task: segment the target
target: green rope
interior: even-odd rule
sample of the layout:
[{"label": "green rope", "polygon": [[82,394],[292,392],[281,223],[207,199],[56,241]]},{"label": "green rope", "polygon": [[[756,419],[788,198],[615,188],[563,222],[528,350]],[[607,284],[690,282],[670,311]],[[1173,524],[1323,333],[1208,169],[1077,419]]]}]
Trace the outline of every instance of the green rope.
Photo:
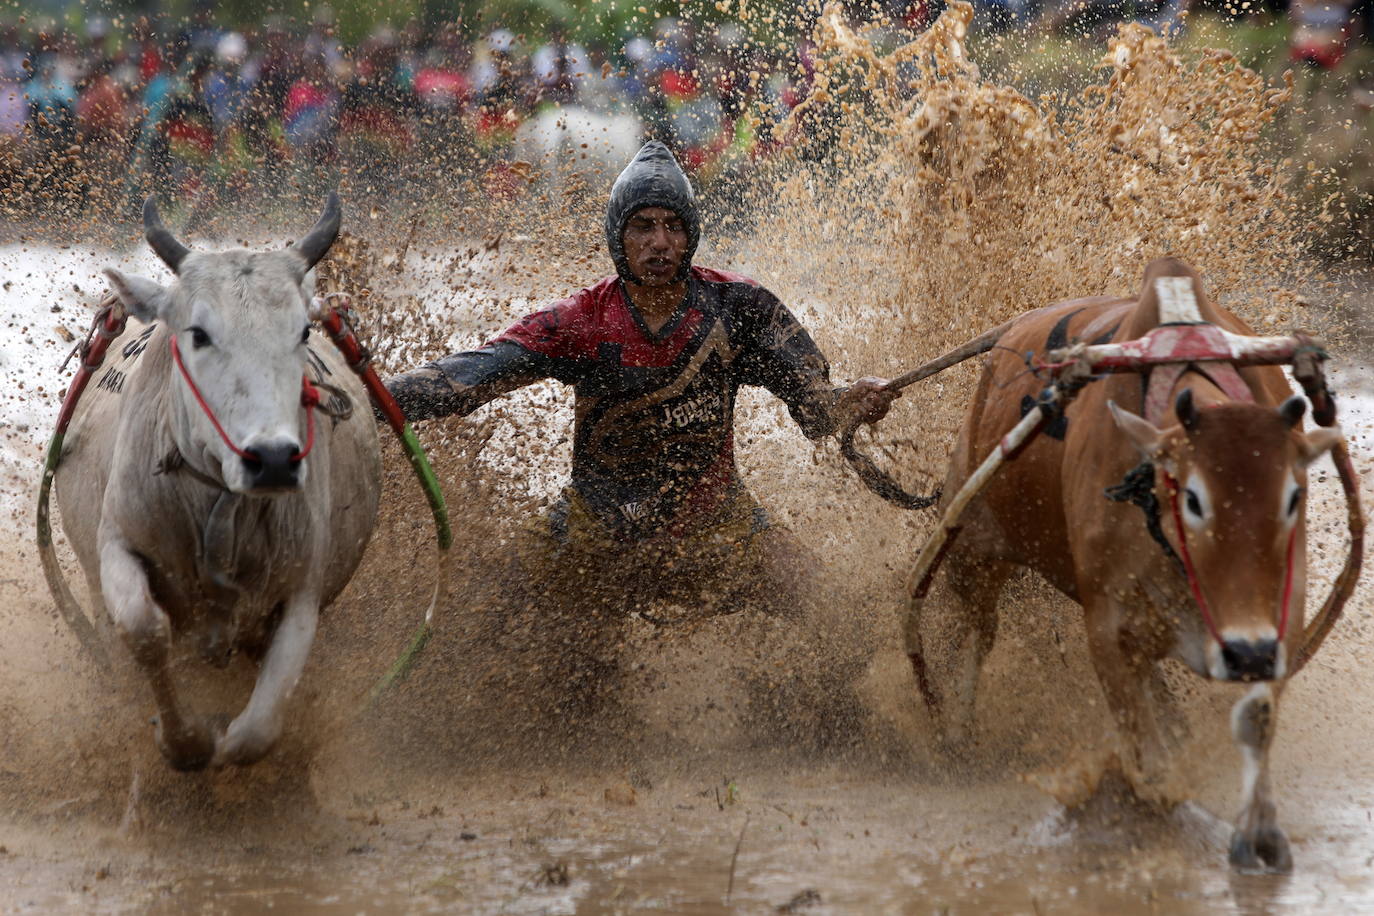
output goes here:
[{"label": "green rope", "polygon": [[448,519],[445,501],[436,476],[428,460],[425,452],[410,424],[406,423],[401,432],[401,439],[412,467],[424,490],[435,520],[440,551],[447,551],[452,543],[452,534]]},{"label": "green rope", "polygon": [[375,702],[391,688],[401,681],[405,680],[414,666],[419,653],[427,643],[433,631],[428,623],[424,623],[417,631],[407,647],[369,694],[369,702]]},{"label": "green rope", "polygon": [[[453,540],[444,497],[436,476],[423,448],[410,424],[406,423],[399,434],[411,465],[424,490],[435,521],[440,556],[437,570],[436,601],[443,591],[443,581],[446,574],[446,556]],[[370,693],[368,702],[375,702],[388,690],[407,677],[416,664],[419,654],[430,639],[432,628],[427,617],[406,648]]]},{"label": "green rope", "polygon": [[40,487],[38,503],[37,534],[38,547],[43,548],[51,546],[50,501],[50,492],[56,469],[59,463],[65,434],[59,431],[54,434],[47,452]]}]

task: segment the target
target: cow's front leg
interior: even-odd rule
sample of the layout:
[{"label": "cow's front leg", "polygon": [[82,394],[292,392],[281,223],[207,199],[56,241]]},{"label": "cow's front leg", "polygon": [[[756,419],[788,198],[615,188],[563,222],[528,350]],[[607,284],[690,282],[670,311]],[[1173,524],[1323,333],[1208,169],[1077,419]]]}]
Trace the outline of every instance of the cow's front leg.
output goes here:
[{"label": "cow's front leg", "polygon": [[1263,682],[1255,686],[1233,707],[1231,718],[1233,736],[1240,748],[1243,760],[1242,805],[1232,837],[1229,858],[1233,867],[1243,870],[1289,872],[1293,866],[1287,837],[1277,823],[1276,810],[1271,794],[1269,771],[1269,751],[1276,727],[1278,690]]},{"label": "cow's front leg", "polygon": [[248,705],[232,722],[216,744],[213,761],[215,766],[252,764],[264,757],[277,741],[283,729],[284,707],[300,678],[315,636],[319,607],[318,594],[313,591],[292,596],[274,633]]},{"label": "cow's front leg", "polygon": [[933,714],[941,742],[947,749],[956,751],[970,747],[976,733],[976,697],[983,665],[994,644],[998,625],[997,606],[1000,593],[1013,568],[1009,563],[968,555],[955,555],[945,564],[949,612],[941,622],[940,642],[949,648],[930,661],[925,658],[920,624],[922,600],[912,596],[906,627],[907,650],[918,685]]},{"label": "cow's front leg", "polygon": [[112,538],[101,546],[101,591],[105,605],[118,631],[150,683],[158,711],[156,741],[161,753],[176,770],[199,770],[210,762],[215,746],[213,730],[204,719],[182,713],[171,678],[169,662],[172,638],[170,619],[153,598],[142,562],[125,544]]},{"label": "cow's front leg", "polygon": [[1170,761],[1150,699],[1147,686],[1152,672],[1153,660],[1123,644],[1124,609],[1113,601],[1086,603],[1087,633],[1091,658],[1129,756],[1123,762],[1128,777],[1142,797],[1150,797],[1167,772]]}]

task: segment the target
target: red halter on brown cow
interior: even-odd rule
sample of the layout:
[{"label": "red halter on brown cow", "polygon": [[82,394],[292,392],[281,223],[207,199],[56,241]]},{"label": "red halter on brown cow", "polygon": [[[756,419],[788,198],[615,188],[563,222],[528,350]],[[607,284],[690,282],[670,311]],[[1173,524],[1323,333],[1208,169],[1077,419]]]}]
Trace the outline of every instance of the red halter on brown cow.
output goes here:
[{"label": "red halter on brown cow", "polygon": [[[1313,653],[1336,619],[1358,576],[1363,528],[1353,471],[1319,367],[1324,354],[1306,337],[1255,338],[1241,321],[1209,300],[1195,271],[1180,261],[1166,258],[1150,264],[1136,299],[1091,298],[1064,302],[1027,313],[955,352],[893,382],[905,385],[975,353],[992,350],[958,437],[941,502],[945,521],[920,555],[905,632],[917,680],[945,741],[962,742],[972,726],[978,675],[995,637],[998,596],[1016,566],[1030,567],[1083,607],[1093,664],[1126,745],[1128,773],[1141,785],[1159,781],[1169,762],[1147,691],[1153,664],[1175,657],[1204,678],[1253,683],[1232,712],[1232,732],[1244,755],[1243,804],[1231,844],[1230,862],[1240,869],[1288,870],[1292,859],[1271,798],[1267,761],[1282,686]],[[1351,554],[1322,611],[1305,628],[1307,467],[1331,450],[1349,502]],[[922,646],[920,609],[935,570],[943,559],[956,618],[953,650],[928,660]],[[1303,433],[1304,401],[1292,393],[1279,363],[1291,363],[1313,402],[1320,428]],[[892,499],[893,487],[845,438],[846,451],[870,485]],[[1049,352],[1030,374],[1020,353]]]}]

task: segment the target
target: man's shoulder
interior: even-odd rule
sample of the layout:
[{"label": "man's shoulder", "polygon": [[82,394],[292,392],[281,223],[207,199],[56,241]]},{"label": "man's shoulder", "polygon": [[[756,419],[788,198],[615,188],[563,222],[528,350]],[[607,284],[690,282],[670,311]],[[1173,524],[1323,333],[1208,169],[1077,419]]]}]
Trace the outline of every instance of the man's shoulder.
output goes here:
[{"label": "man's shoulder", "polygon": [[719,284],[736,285],[742,285],[757,289],[762,289],[761,284],[753,278],[739,273],[701,266],[693,264],[691,271],[694,277],[703,282]]},{"label": "man's shoulder", "polygon": [[585,357],[595,353],[594,344],[608,313],[620,302],[621,294],[617,277],[609,277],[522,318],[500,335],[494,342],[512,342],[534,352],[557,357]]},{"label": "man's shoulder", "polygon": [[553,303],[549,308],[567,311],[587,311],[603,308],[620,302],[622,294],[619,278],[613,275],[607,277],[564,298]]}]

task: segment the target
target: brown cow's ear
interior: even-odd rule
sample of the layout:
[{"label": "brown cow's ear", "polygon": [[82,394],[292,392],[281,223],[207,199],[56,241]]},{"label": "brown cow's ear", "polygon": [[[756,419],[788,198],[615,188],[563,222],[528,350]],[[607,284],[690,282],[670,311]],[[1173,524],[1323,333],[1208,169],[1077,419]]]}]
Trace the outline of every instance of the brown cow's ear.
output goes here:
[{"label": "brown cow's ear", "polygon": [[1290,428],[1298,427],[1306,411],[1306,400],[1301,396],[1296,395],[1287,399],[1279,406],[1278,411],[1280,415]]},{"label": "brown cow's ear", "polygon": [[1108,400],[1108,405],[1116,425],[1132,442],[1144,458],[1154,460],[1159,456],[1162,447],[1163,435],[1161,431],[1145,419],[1121,409],[1114,401]]},{"label": "brown cow's ear", "polygon": [[1192,431],[1196,429],[1199,418],[1198,410],[1194,402],[1191,388],[1185,388],[1177,397],[1175,403],[1175,414],[1185,430]]},{"label": "brown cow's ear", "polygon": [[1306,468],[1344,439],[1343,434],[1339,427],[1318,427],[1309,433],[1297,435],[1300,455],[1299,462],[1302,468]]}]

